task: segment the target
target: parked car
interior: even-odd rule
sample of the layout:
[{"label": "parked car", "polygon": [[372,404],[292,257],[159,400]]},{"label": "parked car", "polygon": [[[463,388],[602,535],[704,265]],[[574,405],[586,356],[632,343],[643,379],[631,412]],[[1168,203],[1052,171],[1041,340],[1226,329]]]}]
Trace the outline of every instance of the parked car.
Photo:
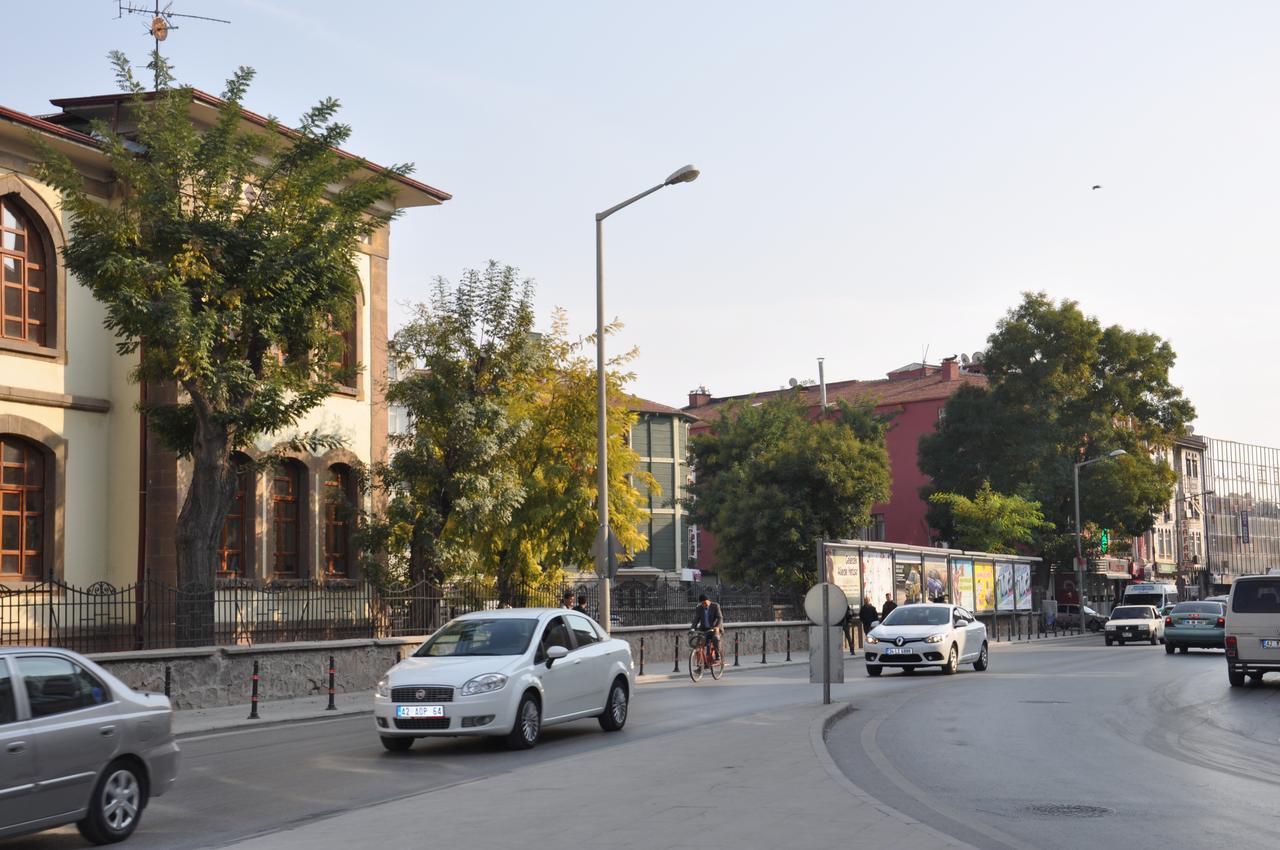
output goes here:
[{"label": "parked car", "polygon": [[916,603],[897,606],[883,621],[874,625],[864,640],[864,654],[868,676],[879,676],[885,667],[898,667],[909,673],[920,667],[940,667],[945,674],[954,674],[960,664],[971,663],[976,671],[986,670],[989,664],[986,627],[964,608],[950,604]]},{"label": "parked car", "polygon": [[1173,606],[1164,619],[1164,641],[1166,653],[1172,655],[1176,649],[1186,654],[1191,647],[1219,649],[1224,647],[1225,608],[1221,603],[1206,601],[1186,601]]},{"label": "parked car", "polygon": [[1126,642],[1141,641],[1148,641],[1155,646],[1163,636],[1164,621],[1160,618],[1155,607],[1148,605],[1128,605],[1115,608],[1104,625],[1105,645],[1110,646],[1115,642],[1123,646]]},{"label": "parked car", "polygon": [[66,650],[30,647],[0,647],[0,838],[28,834],[74,822],[84,837],[97,845],[121,841],[134,832],[150,799],[168,791],[176,779],[180,754],[172,733],[172,710],[167,696],[135,692],[107,671],[82,656]]},{"label": "parked car", "polygon": [[[1058,604],[1055,620],[1059,627],[1075,628],[1079,627],[1079,604]],[[1084,609],[1085,613],[1085,628],[1096,633],[1102,628],[1107,618],[1103,615],[1086,605]]]},{"label": "parked car", "polygon": [[506,609],[465,614],[444,625],[408,658],[393,666],[375,688],[374,723],[384,747],[391,751],[409,750],[416,738],[456,736],[502,736],[512,749],[530,748],[538,742],[542,727],[595,716],[605,731],[620,731],[625,724],[634,687],[633,665],[629,643],[609,636],[591,617],[562,609]]},{"label": "parked car", "polygon": [[1271,575],[1237,577],[1232,584],[1225,616],[1225,643],[1229,681],[1232,687],[1243,686],[1246,675],[1256,682],[1260,681],[1266,672],[1280,672],[1280,575]]}]

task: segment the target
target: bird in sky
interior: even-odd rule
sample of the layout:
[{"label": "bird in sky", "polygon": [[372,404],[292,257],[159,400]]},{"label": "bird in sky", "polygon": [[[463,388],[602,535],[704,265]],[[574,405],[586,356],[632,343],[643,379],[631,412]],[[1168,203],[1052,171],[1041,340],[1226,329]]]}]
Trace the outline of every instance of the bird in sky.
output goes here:
[{"label": "bird in sky", "polygon": [[1101,185],[1093,185],[1091,190],[1097,190],[1103,188]]}]

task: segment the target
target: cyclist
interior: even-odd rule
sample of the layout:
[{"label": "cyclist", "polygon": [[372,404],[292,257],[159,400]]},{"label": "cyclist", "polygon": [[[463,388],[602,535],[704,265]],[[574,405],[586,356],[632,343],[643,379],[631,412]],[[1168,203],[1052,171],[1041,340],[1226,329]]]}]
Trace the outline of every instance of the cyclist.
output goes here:
[{"label": "cyclist", "polygon": [[720,657],[719,634],[723,625],[722,613],[719,604],[710,600],[706,594],[700,594],[691,628],[701,633],[709,648],[708,663],[713,662]]}]

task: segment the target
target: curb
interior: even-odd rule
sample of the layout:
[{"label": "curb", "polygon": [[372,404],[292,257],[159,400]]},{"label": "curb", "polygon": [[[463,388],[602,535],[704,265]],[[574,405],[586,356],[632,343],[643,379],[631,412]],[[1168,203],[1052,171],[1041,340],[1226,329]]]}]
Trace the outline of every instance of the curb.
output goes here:
[{"label": "curb", "polygon": [[253,729],[268,728],[300,723],[329,721],[372,714],[372,708],[348,708],[319,714],[271,719],[262,718],[255,720],[242,719],[231,723],[216,724],[210,723],[190,728],[174,733],[174,738],[178,740],[220,733],[237,733]]}]

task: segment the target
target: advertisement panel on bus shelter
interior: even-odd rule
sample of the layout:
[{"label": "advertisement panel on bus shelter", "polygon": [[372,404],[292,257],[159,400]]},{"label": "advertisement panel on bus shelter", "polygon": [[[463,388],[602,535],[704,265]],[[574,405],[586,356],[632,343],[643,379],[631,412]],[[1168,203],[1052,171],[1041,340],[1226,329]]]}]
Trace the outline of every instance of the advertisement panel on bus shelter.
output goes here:
[{"label": "advertisement panel on bus shelter", "polygon": [[1010,562],[997,562],[996,567],[996,604],[999,611],[1011,611],[1015,609],[1014,565]]},{"label": "advertisement panel on bus shelter", "polygon": [[965,559],[953,559],[951,563],[951,582],[953,603],[961,606],[970,610],[974,610],[974,580],[973,561]]},{"label": "advertisement panel on bus shelter", "polygon": [[1032,611],[1031,565],[1027,563],[1015,563],[1014,568],[1014,578],[1016,593],[1016,610],[1023,611]]},{"label": "advertisement panel on bus shelter", "polygon": [[845,594],[849,602],[855,609],[859,607],[861,599],[860,552],[856,547],[835,546],[827,545],[826,553],[827,580],[839,587]]},{"label": "advertisement panel on bus shelter", "polygon": [[893,555],[888,552],[866,551],[863,554],[863,584],[866,594],[877,608],[881,608],[887,594],[891,595],[894,591],[894,574]]},{"label": "advertisement panel on bus shelter", "polygon": [[924,560],[923,569],[925,586],[926,600],[930,602],[945,602],[949,593],[947,585],[947,563],[945,558],[925,556]]},{"label": "advertisement panel on bus shelter", "polygon": [[990,611],[995,610],[995,566],[993,561],[974,561],[974,567],[975,611]]},{"label": "advertisement panel on bus shelter", "polygon": [[921,602],[922,587],[921,570],[921,557],[915,553],[905,553],[895,552],[894,556],[896,593],[895,600],[901,602]]}]

